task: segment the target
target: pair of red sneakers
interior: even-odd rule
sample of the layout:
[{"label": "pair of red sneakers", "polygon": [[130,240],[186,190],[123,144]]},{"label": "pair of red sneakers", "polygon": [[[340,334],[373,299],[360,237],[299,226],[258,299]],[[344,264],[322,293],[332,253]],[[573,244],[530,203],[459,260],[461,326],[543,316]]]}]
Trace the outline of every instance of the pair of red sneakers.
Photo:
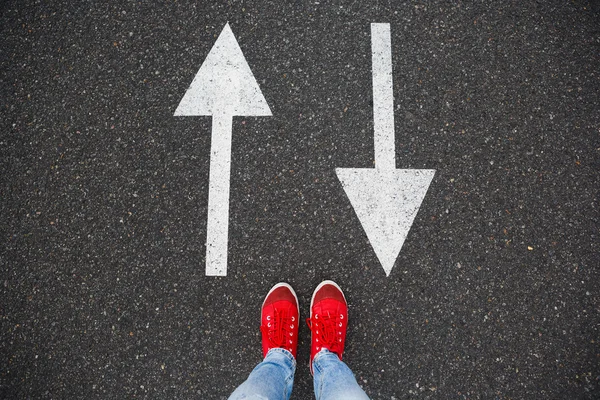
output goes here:
[{"label": "pair of red sneakers", "polygon": [[[311,300],[310,317],[306,321],[311,331],[311,342],[310,365],[312,373],[312,362],[316,354],[324,348],[336,354],[341,360],[344,348],[348,316],[347,304],[343,292],[335,282],[327,280],[316,287]],[[269,291],[262,305],[261,322],[263,357],[273,348],[282,348],[290,352],[296,358],[298,338],[299,307],[297,297],[291,286],[286,283],[278,283]]]}]

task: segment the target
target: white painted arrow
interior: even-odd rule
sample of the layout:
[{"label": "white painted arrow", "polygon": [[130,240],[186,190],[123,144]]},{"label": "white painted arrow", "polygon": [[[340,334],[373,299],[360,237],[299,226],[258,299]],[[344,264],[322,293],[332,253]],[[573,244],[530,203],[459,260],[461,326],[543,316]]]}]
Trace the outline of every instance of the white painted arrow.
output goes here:
[{"label": "white painted arrow", "polygon": [[390,25],[386,23],[371,23],[372,46],[373,96],[375,159],[375,168],[336,168],[337,175],[387,276],[391,271],[435,173],[433,169],[396,169],[394,127],[391,47]]},{"label": "white painted arrow", "polygon": [[227,272],[228,229],[232,128],[233,116],[272,116],[271,111],[250,69],[229,25],[227,23],[181,101],[175,112],[174,116],[213,116],[212,127],[207,224],[206,257],[206,276],[226,276]]}]

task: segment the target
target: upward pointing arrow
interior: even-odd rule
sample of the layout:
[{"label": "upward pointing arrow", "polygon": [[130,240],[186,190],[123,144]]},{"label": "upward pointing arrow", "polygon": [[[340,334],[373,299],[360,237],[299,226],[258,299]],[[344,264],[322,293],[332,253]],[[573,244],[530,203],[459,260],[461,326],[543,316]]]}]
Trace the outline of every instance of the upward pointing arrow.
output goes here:
[{"label": "upward pointing arrow", "polygon": [[174,116],[212,116],[212,126],[206,246],[206,275],[215,276],[227,276],[227,254],[232,130],[233,116],[272,116],[271,111],[250,69],[229,25],[226,24],[177,108]]},{"label": "upward pointing arrow", "polygon": [[423,169],[396,169],[394,127],[391,46],[390,26],[386,23],[372,23],[371,27],[372,41],[373,97],[375,156],[375,168],[336,168],[337,175],[387,276],[391,271],[435,173],[435,170]]}]

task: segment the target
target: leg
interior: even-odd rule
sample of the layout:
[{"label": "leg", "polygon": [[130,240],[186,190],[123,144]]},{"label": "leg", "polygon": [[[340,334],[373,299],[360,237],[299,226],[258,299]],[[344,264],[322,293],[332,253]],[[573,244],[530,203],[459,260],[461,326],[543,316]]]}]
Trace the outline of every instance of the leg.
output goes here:
[{"label": "leg", "polygon": [[311,333],[311,350],[310,363],[311,371],[314,375],[314,389],[317,400],[332,400],[336,399],[353,400],[368,400],[367,396],[357,383],[352,372],[342,360],[342,356],[345,345],[346,332],[348,321],[348,309],[345,297],[339,286],[334,281],[324,281],[316,288],[311,301],[311,315],[307,320]]},{"label": "leg", "polygon": [[247,380],[238,387],[228,399],[232,400],[289,400],[292,391],[294,374],[296,366],[296,357],[298,333],[299,308],[297,297],[291,286],[285,283],[279,283],[270,290],[263,303],[261,311],[261,327],[263,356],[264,360],[253,370]]},{"label": "leg", "polygon": [[332,400],[336,399],[355,400],[368,400],[368,397],[358,384],[351,370],[336,354],[324,349],[315,356],[313,363],[315,396],[317,400]]},{"label": "leg", "polygon": [[278,348],[271,349],[265,358],[251,373],[247,380],[238,387],[228,399],[233,400],[250,399],[254,400],[289,399],[292,391],[294,374],[296,366],[295,360],[291,353],[286,350]]}]

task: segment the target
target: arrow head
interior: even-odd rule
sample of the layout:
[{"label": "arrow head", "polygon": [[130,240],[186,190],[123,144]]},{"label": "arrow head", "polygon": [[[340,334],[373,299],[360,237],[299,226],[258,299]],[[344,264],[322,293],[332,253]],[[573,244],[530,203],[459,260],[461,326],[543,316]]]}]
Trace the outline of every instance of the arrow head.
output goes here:
[{"label": "arrow head", "polygon": [[195,77],[176,110],[174,116],[202,116],[219,114],[246,116],[272,116],[271,111],[262,93],[228,24],[224,28]]},{"label": "arrow head", "polygon": [[387,276],[391,271],[435,173],[435,170],[421,169],[405,169],[383,170],[368,168],[336,168],[337,175],[350,201]]}]

